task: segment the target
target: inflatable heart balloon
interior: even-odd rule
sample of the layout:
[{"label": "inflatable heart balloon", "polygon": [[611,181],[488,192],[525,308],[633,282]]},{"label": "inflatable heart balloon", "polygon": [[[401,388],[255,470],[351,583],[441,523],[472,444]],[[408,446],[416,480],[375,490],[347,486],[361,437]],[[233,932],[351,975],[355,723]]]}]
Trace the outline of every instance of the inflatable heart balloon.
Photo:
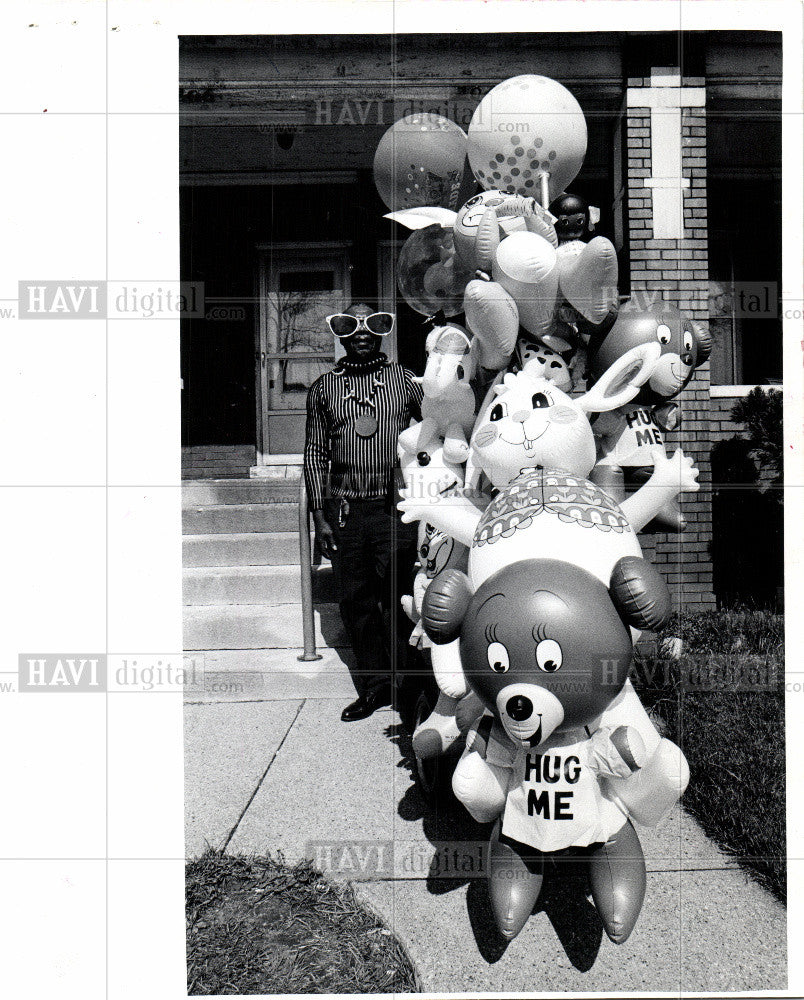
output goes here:
[{"label": "inflatable heart balloon", "polygon": [[604,237],[595,237],[588,244],[577,240],[564,243],[557,249],[557,259],[559,274],[559,286],[562,295],[584,318],[596,325],[601,324],[618,300],[618,267],[616,251],[612,243]]},{"label": "inflatable heart balloon", "polygon": [[480,102],[469,125],[467,149],[470,165],[479,183],[486,189],[497,188],[511,194],[540,196],[540,175],[549,174],[549,196],[550,202],[572,183],[583,163],[587,145],[587,130],[584,115],[575,97],[557,81],[541,76],[528,74],[509,79],[495,86]]},{"label": "inflatable heart balloon", "polygon": [[470,276],[455,258],[452,229],[432,225],[412,233],[403,246],[399,256],[397,278],[399,289],[405,300],[415,311],[425,316],[432,316],[441,309],[446,317],[456,316],[462,309],[463,293]]},{"label": "inflatable heart balloon", "polygon": [[465,165],[467,136],[455,122],[436,114],[422,113],[407,116],[394,123],[381,138],[374,156],[374,179],[379,195],[390,210],[408,209],[419,206],[439,206],[452,209],[458,208],[459,192]]},{"label": "inflatable heart balloon", "polygon": [[555,311],[559,276],[555,249],[542,237],[530,232],[515,233],[503,240],[497,250],[492,270],[493,278],[515,299],[521,325],[539,339],[549,332]]},{"label": "inflatable heart balloon", "polygon": [[515,347],[519,328],[519,314],[516,303],[502,285],[495,281],[487,281],[475,279],[467,283],[464,295],[464,311],[468,327],[475,334],[475,341],[478,345],[478,362],[484,368],[497,372],[507,366]]}]

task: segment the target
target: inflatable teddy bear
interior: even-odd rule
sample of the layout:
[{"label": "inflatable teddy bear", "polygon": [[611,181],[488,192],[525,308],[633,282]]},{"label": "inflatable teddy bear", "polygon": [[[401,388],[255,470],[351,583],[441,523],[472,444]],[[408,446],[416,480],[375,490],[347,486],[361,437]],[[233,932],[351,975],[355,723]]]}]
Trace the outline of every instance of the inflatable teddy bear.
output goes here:
[{"label": "inflatable teddy bear", "polygon": [[[587,356],[590,380],[595,380],[622,356],[639,344],[659,344],[661,354],[650,376],[628,404],[598,417],[593,426],[598,445],[598,460],[592,478],[618,501],[624,500],[626,493],[643,484],[651,474],[657,453],[664,454],[664,433],[680,428],[681,418],[680,406],[670,401],[686,387],[695,369],[708,359],[711,349],[710,336],[675,308],[663,304],[644,311],[633,300],[622,307],[612,328],[590,339]],[[686,522],[674,499],[670,499],[646,530],[677,532],[685,529]]]},{"label": "inflatable teddy bear", "polygon": [[478,822],[497,820],[489,847],[488,873],[492,906],[500,933],[509,940],[517,935],[526,922],[541,891],[546,860],[570,848],[583,849],[588,863],[592,895],[608,937],[618,945],[628,938],[640,913],[645,891],[645,866],[639,840],[623,806],[607,786],[608,779],[621,780],[641,772],[649,757],[638,729],[606,719],[606,711],[623,691],[633,651],[628,626],[639,628],[668,616],[671,607],[666,585],[646,560],[628,556],[616,562],[607,585],[580,567],[554,559],[530,558],[514,561],[494,572],[475,592],[466,574],[448,570],[428,589],[423,608],[424,628],[436,644],[458,640],[467,682],[491,714],[474,727],[453,777],[453,792]]},{"label": "inflatable teddy bear", "polygon": [[[650,374],[659,354],[658,345],[639,345],[616,362],[584,396],[572,398],[548,381],[522,372],[508,375],[495,387],[473,431],[466,483],[471,489],[457,492],[444,502],[437,496],[426,503],[406,492],[399,506],[405,521],[424,519],[469,547],[468,574],[474,589],[509,564],[528,558],[552,559],[572,564],[608,586],[616,565],[625,557],[642,560],[637,534],[679,490],[697,490],[697,471],[681,452],[659,459],[648,483],[620,505],[587,478],[595,462],[595,442],[588,414],[624,406]],[[607,709],[610,724],[628,724],[638,729],[651,761],[650,782],[626,781],[618,791],[619,798],[641,822],[660,816],[680,797],[686,765],[677,748],[659,736],[628,680]],[[452,699],[468,693],[459,649],[451,642],[445,645],[439,674],[446,679]],[[645,628],[657,628],[664,617],[642,602],[644,595],[636,580],[633,595]],[[475,472],[482,473],[497,493],[492,499],[477,489]]]},{"label": "inflatable teddy bear", "polygon": [[[448,645],[435,648],[423,632],[421,621],[421,608],[426,591],[432,581],[442,570],[450,568],[467,568],[468,548],[423,519],[419,522],[418,539],[419,566],[413,582],[412,594],[404,595],[400,598],[403,609],[414,625],[409,642],[421,648],[430,648],[431,665],[439,688],[439,696],[433,711],[417,728],[413,738],[415,752],[423,760],[444,754],[468,729],[477,711],[463,722],[459,721],[459,702],[466,695],[462,685],[455,689],[452,680],[457,649]],[[427,504],[437,498],[447,499],[457,495],[463,486],[464,471],[461,465],[445,458],[442,439],[434,432],[429,438],[415,432],[407,438],[401,434],[398,446],[400,465],[401,489],[406,495],[419,497]],[[406,441],[419,449],[416,453],[405,447]],[[421,424],[416,424],[411,430],[421,429]]]}]

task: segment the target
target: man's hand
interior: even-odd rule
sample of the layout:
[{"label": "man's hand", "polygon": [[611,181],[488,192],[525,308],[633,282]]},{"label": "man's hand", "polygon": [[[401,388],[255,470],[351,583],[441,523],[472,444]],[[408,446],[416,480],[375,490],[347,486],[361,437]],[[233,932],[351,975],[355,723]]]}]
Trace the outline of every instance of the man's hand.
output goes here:
[{"label": "man's hand", "polygon": [[317,541],[323,555],[327,558],[331,560],[334,552],[337,551],[337,545],[335,541],[335,536],[332,528],[326,520],[322,510],[313,510],[313,517]]}]

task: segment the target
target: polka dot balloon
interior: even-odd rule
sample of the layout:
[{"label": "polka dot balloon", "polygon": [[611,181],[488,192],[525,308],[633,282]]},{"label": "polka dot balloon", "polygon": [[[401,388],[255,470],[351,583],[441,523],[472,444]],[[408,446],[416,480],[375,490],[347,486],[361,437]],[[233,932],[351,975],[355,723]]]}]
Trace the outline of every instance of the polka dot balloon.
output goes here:
[{"label": "polka dot balloon", "polygon": [[507,193],[540,197],[540,175],[549,174],[549,197],[551,201],[570,185],[581,169],[587,146],[587,130],[584,115],[575,97],[562,84],[546,77],[528,74],[509,79],[494,87],[480,102],[469,125],[467,150],[470,164],[476,178],[485,189],[497,188]]},{"label": "polka dot balloon", "polygon": [[394,123],[381,138],[374,156],[374,179],[379,195],[391,212],[422,206],[438,206],[455,210],[458,206],[459,191],[465,165],[467,136],[459,125],[438,114],[421,113],[407,116]]}]

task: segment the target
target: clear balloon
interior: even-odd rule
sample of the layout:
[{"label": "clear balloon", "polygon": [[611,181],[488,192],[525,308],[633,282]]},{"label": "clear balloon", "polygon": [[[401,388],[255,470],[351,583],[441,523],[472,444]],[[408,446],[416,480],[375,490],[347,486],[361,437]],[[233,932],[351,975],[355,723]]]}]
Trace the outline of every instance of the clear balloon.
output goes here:
[{"label": "clear balloon", "polygon": [[441,310],[447,318],[462,312],[464,290],[471,275],[456,258],[452,230],[433,225],[413,233],[405,242],[399,255],[397,281],[399,289],[405,300],[415,311],[425,316],[430,316]]},{"label": "clear balloon", "polygon": [[587,146],[587,130],[584,115],[575,97],[561,83],[542,76],[528,74],[509,79],[494,87],[480,102],[469,125],[467,150],[470,163],[476,178],[484,188],[540,197],[540,175],[549,174],[549,196],[551,201],[571,183],[581,169]]},{"label": "clear balloon", "polygon": [[422,206],[438,206],[455,210],[458,206],[459,191],[465,167],[467,135],[457,124],[438,114],[422,113],[407,116],[394,123],[385,133],[379,143],[374,158],[374,179],[379,195],[391,211]]}]

